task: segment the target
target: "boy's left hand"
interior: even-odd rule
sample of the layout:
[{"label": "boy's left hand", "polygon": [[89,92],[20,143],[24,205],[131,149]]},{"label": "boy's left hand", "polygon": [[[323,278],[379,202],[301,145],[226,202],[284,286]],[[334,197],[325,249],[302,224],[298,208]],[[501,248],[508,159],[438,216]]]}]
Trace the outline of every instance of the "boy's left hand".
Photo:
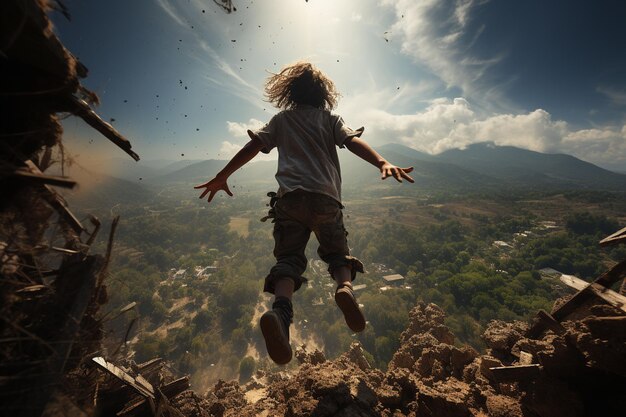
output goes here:
[{"label": "boy's left hand", "polygon": [[211,192],[210,193],[208,199],[209,204],[218,190],[222,190],[226,192],[229,196],[233,196],[233,194],[230,190],[226,181],[227,180],[215,176],[215,178],[205,183],[195,186],[194,189],[198,189],[205,188],[199,198],[201,199],[205,197],[207,193]]},{"label": "boy's left hand", "polygon": [[401,168],[389,163],[385,163],[384,165],[380,167],[381,175],[381,179],[385,179],[389,177],[394,177],[398,182],[402,182],[403,178],[411,183],[415,183],[412,177],[407,174],[413,171],[413,167]]}]

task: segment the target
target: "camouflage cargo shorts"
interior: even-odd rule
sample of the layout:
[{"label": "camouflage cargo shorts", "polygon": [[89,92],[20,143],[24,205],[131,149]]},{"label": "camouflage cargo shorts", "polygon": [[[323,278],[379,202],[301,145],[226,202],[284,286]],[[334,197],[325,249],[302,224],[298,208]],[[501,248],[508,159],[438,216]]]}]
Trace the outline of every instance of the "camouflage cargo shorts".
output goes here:
[{"label": "camouflage cargo shorts", "polygon": [[297,190],[286,194],[277,201],[274,207],[275,214],[273,235],[275,241],[274,254],[276,261],[265,280],[264,291],[274,294],[274,284],[277,279],[288,277],[294,280],[296,291],[307,280],[302,275],[306,269],[307,261],[305,254],[305,249],[312,231],[320,244],[317,252],[321,259],[329,265],[328,270],[332,277],[334,269],[343,266],[351,267],[353,281],[356,276],[356,272],[363,272],[363,264],[357,259],[351,256],[347,241],[347,233],[343,221],[342,205],[331,197],[325,195]]}]

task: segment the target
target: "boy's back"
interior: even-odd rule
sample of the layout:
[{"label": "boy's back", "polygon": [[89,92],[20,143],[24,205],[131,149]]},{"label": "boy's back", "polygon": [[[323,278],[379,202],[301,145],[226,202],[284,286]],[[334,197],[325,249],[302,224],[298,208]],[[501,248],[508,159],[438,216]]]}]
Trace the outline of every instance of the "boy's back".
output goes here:
[{"label": "boy's back", "polygon": [[272,148],[277,147],[279,154],[278,168],[276,178],[279,184],[279,197],[291,191],[298,189],[327,195],[341,203],[341,174],[337,151],[337,146],[343,147],[346,140],[361,135],[363,129],[355,130],[348,128],[340,117],[326,110],[319,109],[308,105],[300,105],[293,109],[283,111],[274,116],[265,126],[251,134],[260,140],[264,147],[263,152],[269,152]]}]

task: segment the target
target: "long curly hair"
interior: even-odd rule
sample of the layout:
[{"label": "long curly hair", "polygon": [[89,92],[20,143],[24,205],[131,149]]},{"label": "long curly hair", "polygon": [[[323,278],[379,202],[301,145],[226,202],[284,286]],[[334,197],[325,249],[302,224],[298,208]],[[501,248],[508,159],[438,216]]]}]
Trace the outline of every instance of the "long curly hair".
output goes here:
[{"label": "long curly hair", "polygon": [[265,86],[265,94],[269,102],[279,108],[286,109],[290,109],[294,108],[298,105],[306,104],[321,109],[331,110],[335,108],[340,95],[337,91],[334,82],[309,62],[297,62],[283,68],[279,73],[271,75],[267,80]]}]

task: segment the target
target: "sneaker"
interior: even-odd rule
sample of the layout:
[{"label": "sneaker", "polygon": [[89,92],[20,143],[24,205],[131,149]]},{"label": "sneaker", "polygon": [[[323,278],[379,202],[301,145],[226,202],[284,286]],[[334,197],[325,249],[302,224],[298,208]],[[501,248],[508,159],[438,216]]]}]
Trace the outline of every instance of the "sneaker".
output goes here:
[{"label": "sneaker", "polygon": [[338,287],[335,293],[335,299],[336,303],[342,312],[349,328],[355,332],[362,332],[365,328],[365,318],[359,307],[358,303],[356,301],[352,288],[348,285],[345,284]]},{"label": "sneaker", "polygon": [[272,310],[268,311],[261,316],[260,323],[261,330],[265,341],[267,350],[270,357],[276,364],[283,365],[289,363],[292,358],[292,350],[289,341],[289,327],[292,321],[293,314],[291,302],[287,299],[281,299],[275,301],[272,306]]}]

